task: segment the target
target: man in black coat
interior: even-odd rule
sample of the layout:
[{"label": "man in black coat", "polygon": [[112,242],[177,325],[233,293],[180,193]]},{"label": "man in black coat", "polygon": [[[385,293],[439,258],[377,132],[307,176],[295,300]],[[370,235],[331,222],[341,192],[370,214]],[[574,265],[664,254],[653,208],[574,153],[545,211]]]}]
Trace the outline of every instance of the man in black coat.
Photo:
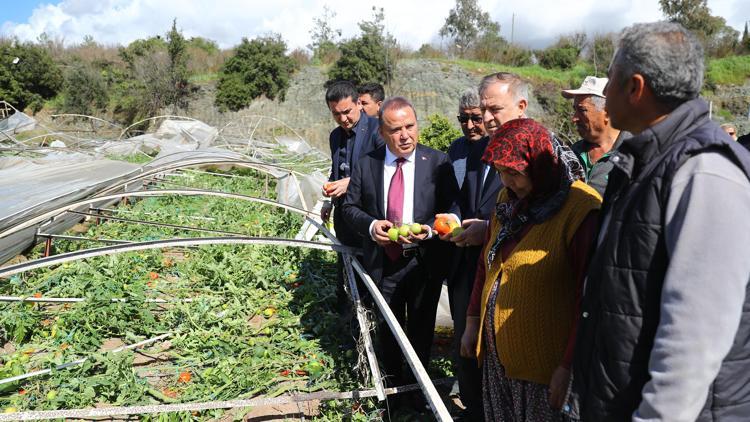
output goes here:
[{"label": "man in black coat", "polygon": [[[444,245],[433,236],[430,228],[437,213],[447,212],[457,192],[457,185],[451,164],[446,154],[418,144],[419,132],[414,107],[404,97],[394,97],[385,101],[380,112],[380,133],[387,144],[362,157],[352,175],[343,208],[344,217],[349,225],[363,240],[363,265],[378,285],[396,317],[405,329],[407,335],[423,365],[427,367],[434,331],[435,317],[443,278],[446,274],[445,256],[440,254]],[[407,382],[413,378],[402,375],[404,359],[395,340],[386,324],[381,322],[378,327],[380,339],[380,354],[387,379],[392,385]],[[416,223],[421,223],[421,234],[401,236],[395,242],[390,240],[387,231],[397,223]]]},{"label": "man in black coat", "polygon": [[[324,196],[331,198],[331,202],[326,202],[321,210],[321,217],[324,221],[328,221],[333,207],[333,223],[337,238],[346,246],[361,247],[361,238],[353,234],[351,229],[346,225],[342,217],[341,209],[351,175],[361,156],[373,150],[381,143],[377,134],[378,120],[369,116],[362,112],[357,90],[351,82],[345,81],[338,81],[331,84],[327,90],[325,99],[328,107],[334,119],[338,125],[331,133],[329,139],[331,154],[332,166],[328,181],[322,188]],[[348,303],[344,289],[343,266],[341,256],[339,256],[338,265],[338,276],[337,295],[339,312],[343,315],[347,315]]]},{"label": "man in black coat", "polygon": [[[486,136],[478,91],[475,87],[464,92],[459,100],[458,119],[464,136],[453,141],[448,152],[461,189],[451,210],[459,219],[473,219],[488,220],[495,207],[497,196],[502,184],[494,168],[480,161],[490,138]],[[476,358],[472,357],[467,358],[460,356],[460,341],[465,329],[466,314],[472,291],[477,261],[482,249],[480,245],[453,248],[452,268],[447,279],[450,307],[454,331],[453,356],[460,399],[465,408],[461,415],[461,420],[478,421],[483,420],[482,394],[481,390],[482,376]]]}]

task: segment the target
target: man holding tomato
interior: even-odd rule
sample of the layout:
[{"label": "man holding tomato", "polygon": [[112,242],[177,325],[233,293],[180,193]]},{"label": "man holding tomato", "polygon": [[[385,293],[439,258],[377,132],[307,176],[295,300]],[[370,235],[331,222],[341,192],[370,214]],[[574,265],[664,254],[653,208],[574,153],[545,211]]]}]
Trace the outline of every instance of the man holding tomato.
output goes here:
[{"label": "man holding tomato", "polygon": [[[331,152],[332,166],[328,181],[322,188],[323,195],[332,200],[325,203],[321,211],[321,219],[327,223],[333,208],[333,223],[336,236],[341,243],[347,246],[360,247],[362,242],[344,222],[341,212],[341,206],[349,184],[350,176],[360,157],[364,154],[374,149],[381,143],[377,133],[378,125],[378,120],[369,116],[362,112],[358,93],[354,85],[347,81],[338,81],[331,84],[326,91],[326,100],[327,106],[338,126],[330,133],[329,142]],[[342,316],[347,314],[348,308],[348,302],[346,293],[344,289],[343,264],[342,258],[339,254],[338,265],[338,277],[337,294],[339,311]]]},{"label": "man holding tomato", "polygon": [[[391,97],[384,102],[380,111],[380,133],[387,144],[362,157],[352,174],[343,208],[343,215],[350,227],[363,238],[363,265],[375,281],[397,319],[405,329],[408,338],[424,367],[428,364],[434,331],[435,317],[446,266],[445,243],[437,241],[430,230],[435,214],[448,211],[456,195],[458,188],[452,166],[446,154],[419,144],[419,132],[415,110],[404,97]],[[381,320],[378,326],[382,367],[391,383],[395,385],[411,382],[414,378],[403,373],[404,359],[395,340],[385,322]],[[400,231],[397,238],[391,229],[395,226],[400,227],[410,223],[409,230]],[[413,405],[420,402],[420,397],[414,397],[403,403]],[[395,241],[388,236],[390,229]]]}]

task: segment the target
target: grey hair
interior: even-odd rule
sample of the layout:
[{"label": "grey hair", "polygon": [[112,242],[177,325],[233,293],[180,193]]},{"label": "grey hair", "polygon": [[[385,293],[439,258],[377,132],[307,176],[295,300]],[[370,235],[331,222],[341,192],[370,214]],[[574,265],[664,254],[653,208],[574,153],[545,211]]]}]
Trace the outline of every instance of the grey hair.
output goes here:
[{"label": "grey hair", "polygon": [[658,102],[672,109],[687,101],[698,97],[703,83],[704,71],[704,58],[703,47],[695,37],[680,24],[669,22],[652,22],[633,25],[623,30],[613,60],[613,65],[617,65],[619,77],[622,85],[634,74],[642,75]]},{"label": "grey hair", "polygon": [[480,108],[480,99],[477,90],[473,89],[466,89],[462,94],[459,100],[459,104],[458,108],[459,112],[465,109]]},{"label": "grey hair", "polygon": [[385,111],[392,110],[399,110],[405,108],[411,108],[416,118],[417,114],[415,109],[411,102],[408,101],[405,97],[399,96],[394,96],[386,99],[382,104],[378,113],[378,117],[380,122],[380,126],[384,125],[383,124],[383,115]]},{"label": "grey hair", "polygon": [[511,93],[516,101],[524,100],[528,100],[528,85],[518,74],[507,72],[498,72],[484,77],[480,83],[478,90],[480,96],[492,85],[496,83],[503,83],[508,85],[509,93]]},{"label": "grey hair", "polygon": [[595,95],[590,95],[591,103],[592,103],[597,111],[601,112],[605,110],[605,108],[606,98]]}]

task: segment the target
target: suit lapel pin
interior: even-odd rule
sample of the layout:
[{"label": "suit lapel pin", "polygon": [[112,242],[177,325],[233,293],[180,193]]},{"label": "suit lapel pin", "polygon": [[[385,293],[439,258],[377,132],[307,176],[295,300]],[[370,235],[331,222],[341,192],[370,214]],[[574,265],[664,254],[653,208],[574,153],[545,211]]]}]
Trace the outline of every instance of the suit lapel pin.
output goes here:
[{"label": "suit lapel pin", "polygon": [[423,160],[427,160],[427,157],[425,156],[421,156],[422,161]]}]

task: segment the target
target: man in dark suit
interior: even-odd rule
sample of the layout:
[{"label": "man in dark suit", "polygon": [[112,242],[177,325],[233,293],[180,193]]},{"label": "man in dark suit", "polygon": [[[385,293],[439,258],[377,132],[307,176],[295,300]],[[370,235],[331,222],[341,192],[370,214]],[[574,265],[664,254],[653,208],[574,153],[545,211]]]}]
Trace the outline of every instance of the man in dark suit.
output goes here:
[{"label": "man in dark suit", "polygon": [[[380,133],[386,144],[363,157],[352,174],[343,208],[344,219],[363,239],[363,265],[376,282],[398,320],[402,323],[409,339],[422,363],[427,367],[434,331],[435,317],[443,278],[446,274],[445,256],[439,254],[444,243],[433,237],[430,228],[436,214],[448,211],[458,189],[452,167],[446,154],[418,144],[419,131],[414,107],[404,97],[392,97],[383,103],[380,113]],[[386,324],[382,321],[379,325],[380,351],[384,370],[392,384],[407,382],[412,378],[402,375],[404,359]],[[397,223],[409,223],[420,222],[422,231],[419,235],[400,236],[396,242],[390,240],[387,231]]]},{"label": "man in dark suit", "polygon": [[[490,138],[485,136],[484,123],[477,89],[469,89],[459,98],[458,119],[464,136],[455,140],[449,149],[448,153],[456,173],[461,173],[464,177],[459,182],[461,190],[451,210],[459,219],[463,219],[468,227],[475,219],[481,225],[489,219],[495,208],[496,199],[502,184],[494,168],[482,162],[481,158]],[[466,314],[471,295],[477,263],[482,247],[481,245],[466,245],[453,250],[453,265],[447,281],[454,332],[453,355],[461,402],[466,408],[461,414],[461,420],[478,421],[483,420],[483,411],[481,385],[482,377],[475,357],[465,358],[460,356],[460,341],[465,328]]]},{"label": "man in dark suit", "polygon": [[[377,132],[378,120],[368,116],[362,112],[358,97],[358,93],[354,85],[347,81],[338,81],[331,84],[327,90],[325,99],[328,107],[334,119],[339,126],[330,133],[329,142],[331,153],[332,166],[328,181],[322,188],[324,196],[331,198],[331,202],[326,202],[321,210],[321,217],[324,221],[328,221],[333,206],[333,223],[337,238],[346,246],[360,247],[362,242],[360,237],[352,233],[351,229],[346,225],[342,217],[341,208],[347,189],[352,171],[358,163],[360,156],[376,148],[379,144],[379,138]],[[344,289],[343,264],[341,256],[339,256],[338,265],[338,283],[337,290],[338,306],[340,314],[347,315],[348,307],[347,297]]]}]

